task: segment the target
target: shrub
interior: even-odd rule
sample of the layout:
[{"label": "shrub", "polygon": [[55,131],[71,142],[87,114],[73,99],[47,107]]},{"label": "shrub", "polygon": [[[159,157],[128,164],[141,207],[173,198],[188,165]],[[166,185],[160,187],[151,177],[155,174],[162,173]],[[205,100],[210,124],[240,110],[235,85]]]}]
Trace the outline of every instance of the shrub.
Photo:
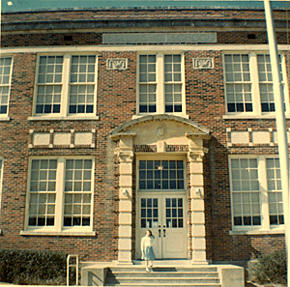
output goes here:
[{"label": "shrub", "polygon": [[0,248],[0,281],[10,283],[25,285],[66,285],[66,254],[61,253],[42,251],[2,250]]},{"label": "shrub", "polygon": [[258,261],[253,268],[252,272],[255,278],[252,280],[261,284],[270,283],[279,283],[285,285],[286,283],[286,279],[287,275],[286,274],[287,270],[286,265],[286,254],[285,250],[280,250],[274,252],[270,254],[266,254],[262,255],[258,258]]}]

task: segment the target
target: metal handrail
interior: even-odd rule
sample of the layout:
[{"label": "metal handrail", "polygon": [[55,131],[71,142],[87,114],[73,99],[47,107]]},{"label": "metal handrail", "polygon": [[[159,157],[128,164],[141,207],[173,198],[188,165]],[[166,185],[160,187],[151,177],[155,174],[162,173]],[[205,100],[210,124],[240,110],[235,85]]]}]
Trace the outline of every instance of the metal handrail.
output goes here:
[{"label": "metal handrail", "polygon": [[[75,267],[76,269],[76,285],[74,286],[78,286],[79,264],[78,255],[74,254],[69,254],[67,258],[67,286],[71,286],[69,284],[69,280],[70,268]],[[70,260],[71,258],[75,258],[76,259],[76,263],[74,264],[70,264]]]}]

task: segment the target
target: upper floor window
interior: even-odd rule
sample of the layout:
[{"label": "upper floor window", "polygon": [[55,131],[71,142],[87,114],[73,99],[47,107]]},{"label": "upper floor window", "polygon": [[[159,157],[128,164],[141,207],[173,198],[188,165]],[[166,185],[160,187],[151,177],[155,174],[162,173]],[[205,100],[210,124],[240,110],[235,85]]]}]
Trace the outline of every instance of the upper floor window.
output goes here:
[{"label": "upper floor window", "polygon": [[96,81],[97,59],[96,55],[74,55],[66,54],[64,55],[40,55],[38,61],[38,70],[34,112],[34,116],[56,116],[60,117],[71,116],[95,116],[96,110]]},{"label": "upper floor window", "polygon": [[10,94],[11,83],[12,73],[12,57],[0,57],[0,120],[2,116],[3,117],[7,117],[8,113],[9,102]]},{"label": "upper floor window", "polygon": [[185,114],[184,88],[183,57],[181,54],[167,54],[160,53],[154,54],[139,55],[138,89],[138,114],[142,114],[155,113],[159,114],[170,113],[176,113],[180,115]]},{"label": "upper floor window", "polygon": [[230,180],[232,203],[232,214],[233,230],[243,230],[251,228],[266,230],[277,227],[284,224],[283,206],[281,184],[281,180],[279,159],[274,157],[261,156],[257,157],[237,156],[230,157]]},{"label": "upper floor window", "polygon": [[[226,104],[227,114],[247,114],[258,115],[270,113],[275,111],[274,95],[273,90],[273,83],[270,59],[269,54],[247,53],[239,54],[224,54],[224,70],[225,82]],[[288,99],[288,95],[285,88],[285,66],[282,55],[279,55],[279,62],[281,86],[284,95],[284,99]],[[286,104],[284,109],[288,110],[288,105]]]}]

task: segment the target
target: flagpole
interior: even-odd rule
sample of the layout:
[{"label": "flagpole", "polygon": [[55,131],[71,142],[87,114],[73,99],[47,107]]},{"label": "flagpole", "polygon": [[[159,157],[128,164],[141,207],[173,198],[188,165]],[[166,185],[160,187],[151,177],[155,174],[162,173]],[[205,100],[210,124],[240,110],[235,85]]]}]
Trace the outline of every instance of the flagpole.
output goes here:
[{"label": "flagpole", "polygon": [[284,99],[280,82],[280,77],[278,55],[276,39],[275,34],[274,22],[273,15],[271,7],[270,0],[264,0],[264,4],[267,28],[268,39],[271,62],[272,73],[273,81],[273,87],[275,103],[276,123],[278,138],[278,146],[280,165],[281,177],[283,200],[284,221],[285,231],[285,244],[286,254],[287,276],[287,286],[290,287],[290,271],[289,236],[289,213],[288,209],[289,203],[289,160],[288,143],[286,125],[284,106]]}]

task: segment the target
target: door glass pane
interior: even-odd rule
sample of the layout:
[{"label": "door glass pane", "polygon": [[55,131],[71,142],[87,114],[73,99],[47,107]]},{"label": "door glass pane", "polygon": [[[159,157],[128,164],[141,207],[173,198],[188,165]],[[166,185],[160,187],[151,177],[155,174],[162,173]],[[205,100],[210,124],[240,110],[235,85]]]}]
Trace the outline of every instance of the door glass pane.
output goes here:
[{"label": "door glass pane", "polygon": [[141,228],[157,228],[158,226],[158,210],[159,206],[158,202],[158,198],[141,198]]},{"label": "door glass pane", "polygon": [[166,227],[169,228],[183,228],[184,223],[183,222],[183,198],[167,198],[165,199],[166,209],[165,213],[166,217]]}]

